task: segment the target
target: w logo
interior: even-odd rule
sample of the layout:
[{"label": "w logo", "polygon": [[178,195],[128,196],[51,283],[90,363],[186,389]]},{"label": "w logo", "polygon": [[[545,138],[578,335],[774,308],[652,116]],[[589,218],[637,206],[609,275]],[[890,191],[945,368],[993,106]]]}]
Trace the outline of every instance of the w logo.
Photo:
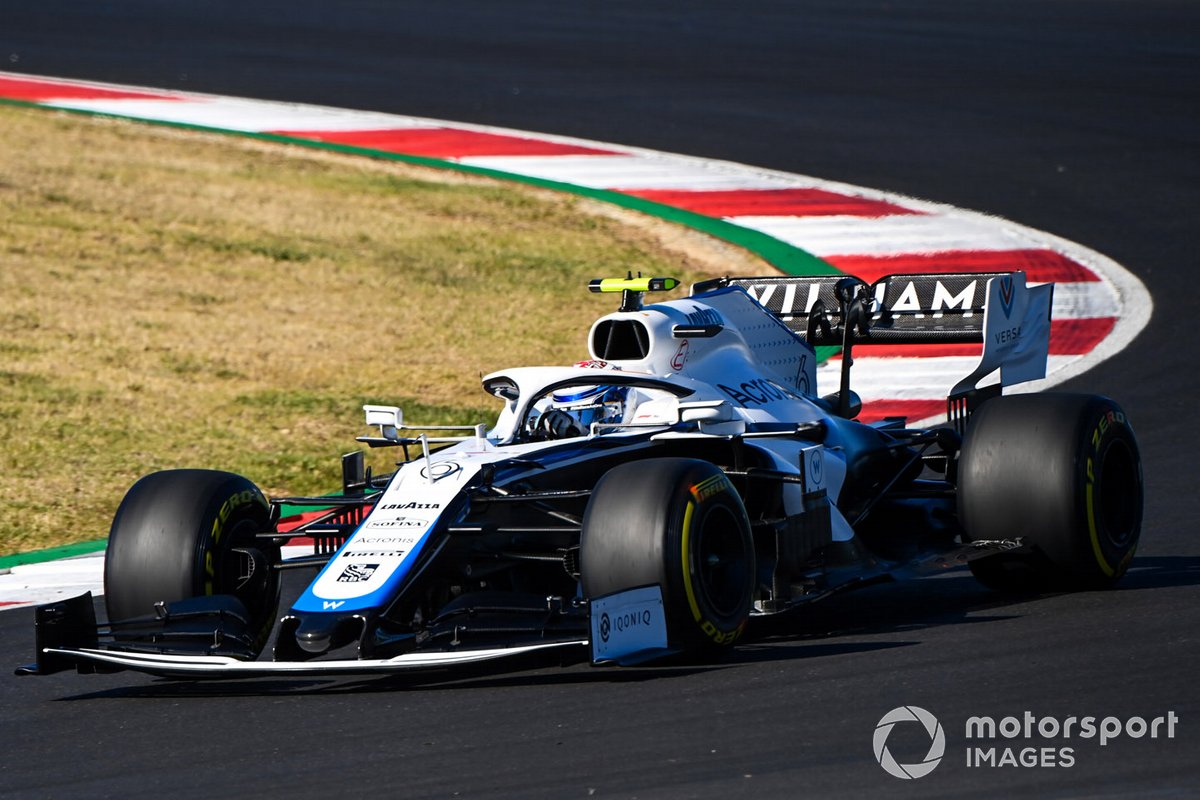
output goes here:
[{"label": "w logo", "polygon": [[998,279],[1000,284],[1000,297],[1002,309],[1006,318],[1011,318],[1014,303],[1015,291],[1012,275],[1008,275]]}]

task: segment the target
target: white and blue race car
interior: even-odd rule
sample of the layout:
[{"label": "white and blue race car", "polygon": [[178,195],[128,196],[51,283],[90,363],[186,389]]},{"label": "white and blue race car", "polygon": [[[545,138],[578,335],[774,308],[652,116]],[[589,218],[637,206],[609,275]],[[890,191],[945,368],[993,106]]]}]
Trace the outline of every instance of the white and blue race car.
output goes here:
[{"label": "white and blue race car", "polygon": [[[1125,572],[1139,539],[1143,494],[1138,447],[1125,413],[1106,397],[1070,394],[1003,394],[1003,388],[1045,376],[1052,285],[1026,287],[1023,273],[891,275],[871,285],[847,276],[727,278],[695,285],[688,297],[645,304],[645,294],[676,289],[672,278],[593,280],[593,291],[620,293],[621,308],[596,320],[587,336],[591,359],[573,366],[516,368],[487,375],[482,387],[504,404],[495,423],[463,428],[409,425],[398,407],[366,406],[369,447],[394,447],[405,456],[393,474],[371,475],[360,451],[343,457],[343,489],[332,497],[267,499],[246,477],[210,470],[173,470],[147,475],[131,488],[116,513],[107,545],[104,600],[108,621],[98,626],[90,594],[40,607],[36,614],[36,664],[17,670],[23,674],[133,670],[170,677],[383,673],[430,669],[540,652],[562,659],[626,666],[669,657],[706,658],[734,645],[755,619],[790,613],[842,589],[965,565],[987,586],[1011,592],[1109,586]],[[854,348],[879,343],[942,343],[983,342],[979,366],[950,392],[946,423],[913,429],[901,417],[864,425],[849,381]],[[842,349],[841,388],[823,398],[816,392],[817,347]],[[316,572],[298,599],[280,616],[281,574],[288,569]],[[281,558],[281,546],[300,537],[313,543],[312,555]],[[283,514],[298,506],[311,510],[301,518]]]}]

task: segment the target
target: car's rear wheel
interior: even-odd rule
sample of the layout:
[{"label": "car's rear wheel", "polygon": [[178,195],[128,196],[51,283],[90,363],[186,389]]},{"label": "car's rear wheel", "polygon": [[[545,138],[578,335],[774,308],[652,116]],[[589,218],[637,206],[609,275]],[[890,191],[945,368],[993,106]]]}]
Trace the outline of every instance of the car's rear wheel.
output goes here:
[{"label": "car's rear wheel", "polygon": [[970,420],[959,459],[958,495],[960,520],[971,540],[1023,540],[1029,547],[972,561],[971,570],[984,585],[1004,591],[1041,591],[1109,586],[1125,573],[1136,549],[1141,527],[1143,492],[1140,458],[1136,440],[1123,410],[1107,397],[1067,394],[1029,394],[996,398],[984,403]]},{"label": "car's rear wheel", "polygon": [[662,588],[669,642],[691,653],[730,647],[741,635],[748,619],[755,579],[755,553],[747,515],[739,495],[725,474],[709,462],[679,458],[661,458],[627,463],[609,470],[596,485],[585,514],[581,547],[581,570],[584,595],[593,598],[628,589],[655,584]]},{"label": "car's rear wheel", "polygon": [[124,620],[154,614],[156,603],[170,603],[197,597],[232,594],[245,607],[256,654],[265,645],[276,616],[280,588],[279,573],[271,566],[279,560],[278,546],[268,539],[259,540],[257,534],[268,530],[269,506],[259,489],[246,478],[227,472],[188,469],[155,472],[139,480],[127,493],[114,518],[107,546],[104,577],[106,609],[110,620]]}]

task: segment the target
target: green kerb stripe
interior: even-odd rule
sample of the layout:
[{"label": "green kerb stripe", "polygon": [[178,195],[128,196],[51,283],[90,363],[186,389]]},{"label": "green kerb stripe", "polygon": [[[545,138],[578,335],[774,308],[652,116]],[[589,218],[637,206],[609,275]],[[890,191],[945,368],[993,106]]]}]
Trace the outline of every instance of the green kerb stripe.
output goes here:
[{"label": "green kerb stripe", "polygon": [[98,540],[68,545],[19,554],[0,557],[0,570],[8,570],[14,567],[26,564],[39,563],[94,553],[104,550],[107,543],[106,539]]}]

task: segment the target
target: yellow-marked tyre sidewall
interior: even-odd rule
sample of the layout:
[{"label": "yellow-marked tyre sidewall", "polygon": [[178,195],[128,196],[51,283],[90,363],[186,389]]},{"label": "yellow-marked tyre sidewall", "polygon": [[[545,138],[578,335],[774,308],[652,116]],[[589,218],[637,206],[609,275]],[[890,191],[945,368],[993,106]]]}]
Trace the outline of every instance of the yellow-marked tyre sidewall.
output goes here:
[{"label": "yellow-marked tyre sidewall", "polygon": [[[1086,548],[1099,574],[1084,575],[1099,583],[1114,581],[1126,572],[1137,548],[1142,510],[1142,474],[1137,444],[1124,413],[1115,404],[1099,408],[1084,437],[1082,513],[1088,532]],[[1131,486],[1137,486],[1136,498],[1129,491]],[[1077,555],[1084,561],[1088,557]]]},{"label": "yellow-marked tyre sidewall", "polygon": [[704,562],[711,557],[748,559],[746,569],[753,575],[753,546],[747,522],[743,538],[741,524],[746,515],[740,499],[725,476],[719,474],[724,486],[720,492],[707,497],[700,503],[691,495],[683,503],[684,511],[677,527],[670,532],[678,531],[672,542],[678,549],[678,560],[674,567],[682,591],[678,592],[686,601],[687,608],[674,616],[683,618],[677,626],[683,638],[696,647],[729,647],[744,633],[751,601],[752,579],[706,577],[706,571],[712,569]]}]

